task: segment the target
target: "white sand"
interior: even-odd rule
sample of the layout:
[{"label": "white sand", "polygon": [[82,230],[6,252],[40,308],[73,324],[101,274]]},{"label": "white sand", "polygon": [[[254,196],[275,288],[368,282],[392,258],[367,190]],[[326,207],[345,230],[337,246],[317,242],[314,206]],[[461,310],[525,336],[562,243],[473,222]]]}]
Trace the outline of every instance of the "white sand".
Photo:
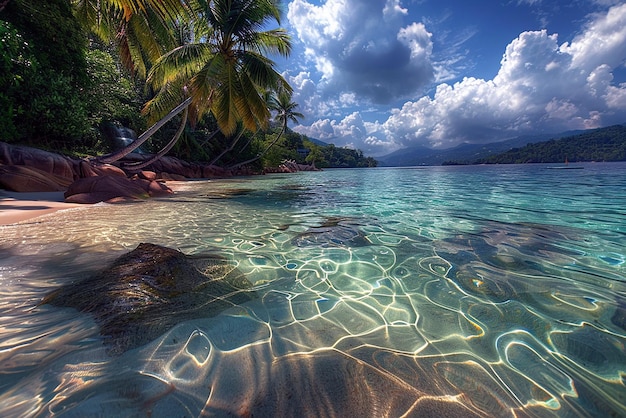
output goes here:
[{"label": "white sand", "polygon": [[16,223],[34,218],[60,210],[75,207],[86,206],[77,204],[64,203],[64,199],[63,192],[39,192],[33,193],[13,192],[0,190],[0,225],[7,225]]},{"label": "white sand", "polygon": [[[64,203],[64,192],[13,192],[0,189],[0,225],[8,225],[28,220],[60,210],[76,207],[85,207],[90,205],[69,203]],[[186,190],[186,181],[168,181],[166,185],[175,191]]]}]

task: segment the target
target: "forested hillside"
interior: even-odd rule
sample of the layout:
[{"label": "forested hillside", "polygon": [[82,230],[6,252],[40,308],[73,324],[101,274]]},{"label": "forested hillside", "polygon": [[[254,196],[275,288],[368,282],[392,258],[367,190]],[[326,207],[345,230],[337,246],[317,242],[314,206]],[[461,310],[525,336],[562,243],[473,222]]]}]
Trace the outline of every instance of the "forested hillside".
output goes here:
[{"label": "forested hillside", "polygon": [[534,163],[555,163],[567,161],[572,162],[603,161],[626,161],[626,125],[616,125],[599,129],[572,136],[527,145],[520,148],[515,148],[500,154],[477,160],[475,164],[511,164]]},{"label": "forested hillside", "polygon": [[[260,165],[267,167],[279,165],[284,160],[292,160],[302,164],[314,164],[318,168],[350,168],[373,167],[377,167],[377,161],[371,157],[365,157],[362,151],[353,149],[338,147],[332,144],[317,143],[305,136],[288,129],[283,136],[270,150],[261,160]],[[260,151],[265,146],[273,141],[276,133],[262,135],[264,139],[254,141],[254,147],[259,147],[252,150],[254,152]]]},{"label": "forested hillside", "polygon": [[[0,3],[0,141],[29,146],[73,156],[90,156],[107,154],[119,148],[120,140],[133,140],[119,132],[140,134],[171,111],[192,98],[217,97],[211,102],[187,103],[189,113],[179,111],[142,144],[140,150],[153,155],[160,151],[188,161],[208,163],[231,168],[245,165],[255,170],[278,165],[285,159],[314,163],[319,167],[363,167],[375,165],[377,161],[364,157],[361,151],[317,144],[288,129],[287,122],[296,122],[304,116],[297,111],[298,104],[291,101],[291,88],[273,67],[273,60],[263,58],[251,66],[236,65],[243,73],[227,77],[233,84],[226,95],[221,89],[224,83],[209,79],[205,84],[193,83],[193,75],[182,69],[200,68],[208,62],[182,62],[177,58],[166,69],[162,59],[169,52],[197,48],[222,51],[215,43],[227,36],[235,36],[226,27],[216,26],[207,34],[199,31],[205,26],[193,24],[199,16],[185,13],[185,8],[164,12],[168,5],[178,5],[178,2],[149,2],[150,7],[121,9],[119,1],[73,2],[66,0],[13,0]],[[256,12],[232,11],[251,24],[233,40],[250,35],[252,41],[259,42],[258,51],[274,51],[286,57],[290,48],[290,37],[279,28],[272,31],[253,33],[275,18],[270,9],[254,9],[254,2],[245,2],[246,7]],[[245,55],[251,46],[245,42],[238,44],[234,41],[225,43],[238,51],[227,51],[228,57]],[[236,99],[237,106],[227,101],[236,93],[245,95]],[[222,1],[222,7],[234,7],[232,2]],[[203,92],[190,92],[191,88],[205,88]],[[190,59],[195,54],[182,54],[180,58]],[[240,80],[257,81],[234,85]],[[220,62],[218,53],[204,57],[213,57]]]}]

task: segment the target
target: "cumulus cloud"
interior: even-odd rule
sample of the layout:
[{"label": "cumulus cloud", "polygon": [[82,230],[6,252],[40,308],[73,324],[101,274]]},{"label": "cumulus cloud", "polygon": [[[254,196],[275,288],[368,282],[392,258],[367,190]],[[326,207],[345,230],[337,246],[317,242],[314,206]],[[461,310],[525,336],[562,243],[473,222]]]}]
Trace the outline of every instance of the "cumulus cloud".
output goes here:
[{"label": "cumulus cloud", "polygon": [[294,0],[289,4],[288,19],[295,29],[298,39],[305,45],[307,58],[314,62],[316,69],[323,74],[319,87],[328,92],[351,92],[374,103],[388,103],[399,98],[406,98],[418,93],[434,79],[434,70],[431,62],[432,46],[431,35],[423,24],[414,22],[404,25],[407,10],[402,7],[399,0],[373,0],[366,2],[359,0],[329,0],[318,6],[303,0]]},{"label": "cumulus cloud", "polygon": [[[483,143],[529,133],[548,132],[592,128],[625,122],[626,98],[626,83],[614,83],[614,72],[626,66],[626,3],[612,7],[604,13],[591,16],[577,36],[567,42],[560,43],[558,35],[545,30],[524,32],[509,43],[504,52],[497,75],[491,81],[469,76],[453,84],[443,83],[436,86],[431,95],[408,101],[391,111],[383,122],[366,122],[357,111],[335,121],[330,117],[296,129],[300,132],[341,146],[352,145],[363,150],[366,155],[380,156],[397,149],[413,145],[446,148],[463,143]],[[409,56],[422,54],[422,58],[429,56],[423,49],[431,35],[418,22],[398,29],[395,38],[404,47]],[[333,106],[344,106],[356,102],[362,93],[355,85],[352,92],[335,101],[324,100],[311,92],[307,97],[329,104],[329,116]],[[338,25],[320,25],[330,34],[345,36],[350,30]],[[390,13],[402,13],[393,9],[400,6],[398,2],[388,1]],[[327,73],[327,77],[341,79],[336,73]],[[341,61],[332,61],[334,69]]]},{"label": "cumulus cloud", "polygon": [[623,5],[610,8],[607,14],[603,15],[597,15],[586,27],[584,32],[573,40],[571,44],[566,43],[561,47],[562,52],[572,55],[573,60],[573,66],[581,70],[590,72],[599,66],[605,64],[613,68],[624,64],[624,59],[626,55],[626,4],[621,4]]}]

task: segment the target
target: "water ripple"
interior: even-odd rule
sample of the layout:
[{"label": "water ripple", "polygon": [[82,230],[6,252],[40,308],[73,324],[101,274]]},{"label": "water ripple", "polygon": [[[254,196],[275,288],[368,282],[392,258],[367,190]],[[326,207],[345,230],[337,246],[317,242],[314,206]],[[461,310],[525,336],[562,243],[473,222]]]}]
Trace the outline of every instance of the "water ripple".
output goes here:
[{"label": "water ripple", "polygon": [[[173,200],[159,199],[135,205],[99,205],[83,211],[59,212],[32,223],[1,227],[0,254],[0,362],[0,414],[4,416],[382,416],[553,417],[584,416],[625,416],[626,276],[623,211],[626,195],[615,192],[609,198],[595,188],[600,178],[613,185],[613,191],[626,189],[615,177],[584,169],[574,188],[565,188],[560,173],[529,174],[530,168],[475,168],[452,169],[343,171],[341,176],[328,172],[215,182],[195,182]],[[69,309],[38,305],[43,296],[56,288],[84,278],[141,242],[151,242],[194,254],[218,251],[247,276],[259,298],[232,308],[213,318],[201,318],[179,323],[152,342],[111,359],[107,354],[93,318]],[[558,192],[576,189],[576,196]]]}]

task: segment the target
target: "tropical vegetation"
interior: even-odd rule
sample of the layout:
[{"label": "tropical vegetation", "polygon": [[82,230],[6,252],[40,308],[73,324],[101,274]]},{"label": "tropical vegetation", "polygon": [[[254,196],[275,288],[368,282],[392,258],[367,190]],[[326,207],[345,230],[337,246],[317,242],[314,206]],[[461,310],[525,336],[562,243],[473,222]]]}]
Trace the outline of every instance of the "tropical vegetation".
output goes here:
[{"label": "tropical vegetation", "polygon": [[[366,161],[360,152],[335,148],[328,151],[288,129],[288,123],[296,123],[303,118],[292,98],[292,89],[276,69],[272,56],[288,57],[291,49],[290,37],[281,26],[280,0],[49,0],[42,2],[27,0],[1,0],[0,9],[0,140],[80,155],[106,154],[100,161],[113,162],[140,146],[158,158],[167,153],[189,160],[214,163],[231,167],[250,165],[259,168],[287,159],[316,161],[320,166],[374,166],[375,161]],[[128,127],[141,134],[130,147],[112,152],[111,143],[104,134],[112,125]],[[334,158],[333,153],[346,158]]]},{"label": "tropical vegetation", "polygon": [[475,164],[510,164],[533,163],[562,163],[566,161],[572,162],[609,161],[626,161],[626,125],[615,125],[609,127],[597,129],[580,134],[527,145],[520,148],[514,148],[506,152],[476,161]]}]

